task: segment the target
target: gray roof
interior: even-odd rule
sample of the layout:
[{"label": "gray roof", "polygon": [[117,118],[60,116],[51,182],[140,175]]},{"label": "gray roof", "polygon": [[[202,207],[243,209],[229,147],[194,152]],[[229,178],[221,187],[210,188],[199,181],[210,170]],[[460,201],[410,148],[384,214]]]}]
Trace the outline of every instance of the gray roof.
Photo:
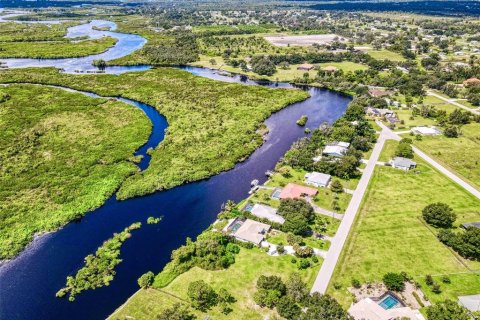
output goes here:
[{"label": "gray roof", "polygon": [[478,295],[460,296],[459,299],[459,304],[463,306],[469,310],[473,312],[478,311],[480,311],[480,294],[476,294]]},{"label": "gray roof", "polygon": [[312,173],[308,173],[304,176],[308,183],[309,182],[314,183],[322,185],[327,185],[329,182],[331,178],[331,176],[330,175],[318,172],[310,172]]},{"label": "gray roof", "polygon": [[416,162],[415,162],[408,158],[400,157],[395,157],[393,160],[393,164],[395,167],[399,167],[410,168],[413,166],[416,166]]},{"label": "gray roof", "polygon": [[473,222],[469,223],[466,223],[462,224],[462,227],[466,228],[465,229],[469,227],[473,227],[480,228],[480,222]]}]

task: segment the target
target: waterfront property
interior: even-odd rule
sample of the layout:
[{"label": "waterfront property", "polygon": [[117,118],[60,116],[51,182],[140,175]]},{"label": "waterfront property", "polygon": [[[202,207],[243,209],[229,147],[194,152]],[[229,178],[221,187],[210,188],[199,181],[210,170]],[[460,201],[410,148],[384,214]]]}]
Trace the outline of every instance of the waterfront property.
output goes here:
[{"label": "waterfront property", "polygon": [[390,162],[391,166],[394,168],[401,169],[407,171],[416,167],[416,162],[408,158],[400,157],[394,157]]},{"label": "waterfront property", "polygon": [[351,143],[339,141],[341,142],[334,142],[327,145],[324,149],[322,153],[329,156],[336,157],[343,157],[346,153],[350,144]]},{"label": "waterfront property", "polygon": [[256,245],[260,245],[260,243],[264,240],[266,235],[271,227],[270,225],[258,222],[253,220],[241,218],[237,218],[233,219],[230,219],[227,225],[223,230],[225,233],[229,234],[234,237],[238,240],[246,242],[250,242]]},{"label": "waterfront property", "polygon": [[313,188],[307,187],[292,183],[288,183],[285,187],[280,194],[280,199],[297,199],[302,197],[305,196],[313,197],[314,196],[318,193],[318,190]]},{"label": "waterfront property", "polygon": [[283,224],[286,220],[281,216],[277,214],[277,209],[263,204],[249,204],[245,207],[244,211],[249,211],[252,215],[278,223]]},{"label": "waterfront property", "polygon": [[401,301],[388,292],[380,301],[375,301],[371,298],[366,298],[351,306],[347,312],[357,320],[369,319],[370,320],[382,320],[399,319],[424,320],[423,315],[418,310],[414,310],[409,307],[404,306]]},{"label": "waterfront property", "polygon": [[310,172],[312,173],[307,173],[305,176],[305,182],[310,185],[312,185],[316,187],[327,187],[329,184],[331,180],[331,176],[328,174],[321,173],[317,172]]},{"label": "waterfront property", "polygon": [[373,97],[387,97],[393,94],[394,93],[390,90],[388,90],[380,88],[375,88],[373,87],[368,90],[369,94]]}]

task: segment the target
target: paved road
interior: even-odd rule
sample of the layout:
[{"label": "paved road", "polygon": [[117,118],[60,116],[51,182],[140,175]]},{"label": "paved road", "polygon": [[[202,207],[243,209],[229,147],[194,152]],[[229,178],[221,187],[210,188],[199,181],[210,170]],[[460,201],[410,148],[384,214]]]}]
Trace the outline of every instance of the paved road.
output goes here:
[{"label": "paved road", "polygon": [[457,102],[452,99],[448,99],[431,91],[428,91],[427,94],[435,97],[442,100],[447,102],[460,108],[464,109],[473,113],[473,114],[480,115],[480,112],[477,111],[473,109],[463,105]]},{"label": "paved road", "polygon": [[318,292],[322,294],[326,292],[327,288],[342,250],[354,221],[367,188],[370,179],[373,173],[385,141],[387,138],[383,129],[369,159],[366,167],[363,172],[362,176],[354,193],[337,232],[333,238],[330,247],[312,288],[311,293]]},{"label": "paved road", "polygon": [[[459,185],[473,195],[479,199],[480,199],[480,191],[475,188],[463,180],[455,174],[447,169],[439,163],[419,149],[413,146],[412,147],[413,151],[419,156],[439,171]],[[378,123],[383,129],[386,135],[389,139],[400,140],[401,138],[399,135],[392,131],[384,125],[382,123]]]}]

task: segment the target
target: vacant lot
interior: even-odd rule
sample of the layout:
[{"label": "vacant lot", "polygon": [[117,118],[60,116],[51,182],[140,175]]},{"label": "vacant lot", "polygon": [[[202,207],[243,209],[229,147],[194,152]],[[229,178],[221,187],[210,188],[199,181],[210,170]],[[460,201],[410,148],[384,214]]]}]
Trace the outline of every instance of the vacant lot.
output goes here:
[{"label": "vacant lot", "polygon": [[325,45],[335,41],[339,41],[343,42],[347,41],[345,38],[334,34],[324,34],[320,35],[295,35],[273,36],[268,36],[264,38],[271,43],[276,46],[309,46],[315,44]]},{"label": "vacant lot", "polygon": [[[471,282],[469,290],[464,290],[465,282],[460,273],[465,273],[468,279],[477,279],[469,274],[470,270],[480,270],[480,263],[461,259],[437,240],[434,229],[429,228],[420,220],[421,210],[428,204],[441,201],[450,205],[458,213],[457,225],[463,222],[480,220],[480,201],[462,189],[419,159],[415,159],[418,164],[417,172],[406,172],[388,167],[377,167],[375,171],[363,204],[336,269],[332,283],[339,283],[342,287],[337,290],[330,288],[330,292],[347,307],[351,301],[351,297],[346,288],[350,286],[352,279],[356,278],[363,283],[380,281],[385,273],[405,271],[420,282],[427,274],[437,275],[450,274],[457,274],[449,285],[441,285],[444,294],[448,296],[480,290],[480,281]],[[386,152],[393,152],[395,141],[387,145]],[[431,292],[425,291],[430,299],[437,299]]]},{"label": "vacant lot", "polygon": [[461,127],[462,135],[458,138],[448,138],[444,136],[425,137],[420,141],[414,141],[415,145],[425,152],[431,155],[437,160],[457,173],[465,180],[469,182],[480,190],[480,123],[472,123]]},{"label": "vacant lot", "polygon": [[133,157],[133,152],[147,140],[151,125],[146,116],[138,109],[130,105],[110,100],[89,98],[79,93],[70,93],[63,90],[29,85],[13,85],[0,88],[0,104],[0,211],[0,259],[10,258],[21,250],[32,238],[35,233],[54,230],[72,220],[80,217],[87,211],[101,205],[118,187],[125,178],[137,170],[136,166],[127,160]]},{"label": "vacant lot", "polygon": [[[177,302],[187,301],[187,289],[190,282],[201,279],[207,282],[216,290],[223,288],[233,295],[237,301],[231,305],[233,311],[227,315],[222,313],[219,307],[214,308],[207,313],[211,319],[264,319],[268,314],[271,319],[275,312],[267,308],[260,308],[253,302],[253,295],[256,291],[256,281],[260,275],[277,275],[286,280],[292,272],[299,272],[307,285],[311,287],[319,268],[320,263],[310,268],[303,270],[298,270],[296,264],[291,262],[292,256],[280,256],[276,257],[268,256],[264,251],[257,248],[251,249],[242,248],[240,252],[235,258],[235,263],[225,270],[215,271],[207,271],[196,267],[179,276],[166,287],[159,290],[155,289],[143,290],[133,297],[122,310],[113,314],[109,319],[152,319],[163,310]],[[208,315],[196,310],[198,319],[203,319]]]}]

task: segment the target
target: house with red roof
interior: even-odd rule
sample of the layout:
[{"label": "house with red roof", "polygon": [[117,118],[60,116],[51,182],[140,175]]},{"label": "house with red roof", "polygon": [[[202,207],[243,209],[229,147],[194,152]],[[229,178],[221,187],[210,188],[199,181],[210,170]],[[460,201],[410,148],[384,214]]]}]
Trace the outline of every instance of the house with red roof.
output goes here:
[{"label": "house with red roof", "polygon": [[313,197],[314,196],[318,193],[318,190],[313,188],[308,187],[292,183],[288,183],[283,189],[280,194],[279,198],[282,199],[296,199],[305,196]]}]

